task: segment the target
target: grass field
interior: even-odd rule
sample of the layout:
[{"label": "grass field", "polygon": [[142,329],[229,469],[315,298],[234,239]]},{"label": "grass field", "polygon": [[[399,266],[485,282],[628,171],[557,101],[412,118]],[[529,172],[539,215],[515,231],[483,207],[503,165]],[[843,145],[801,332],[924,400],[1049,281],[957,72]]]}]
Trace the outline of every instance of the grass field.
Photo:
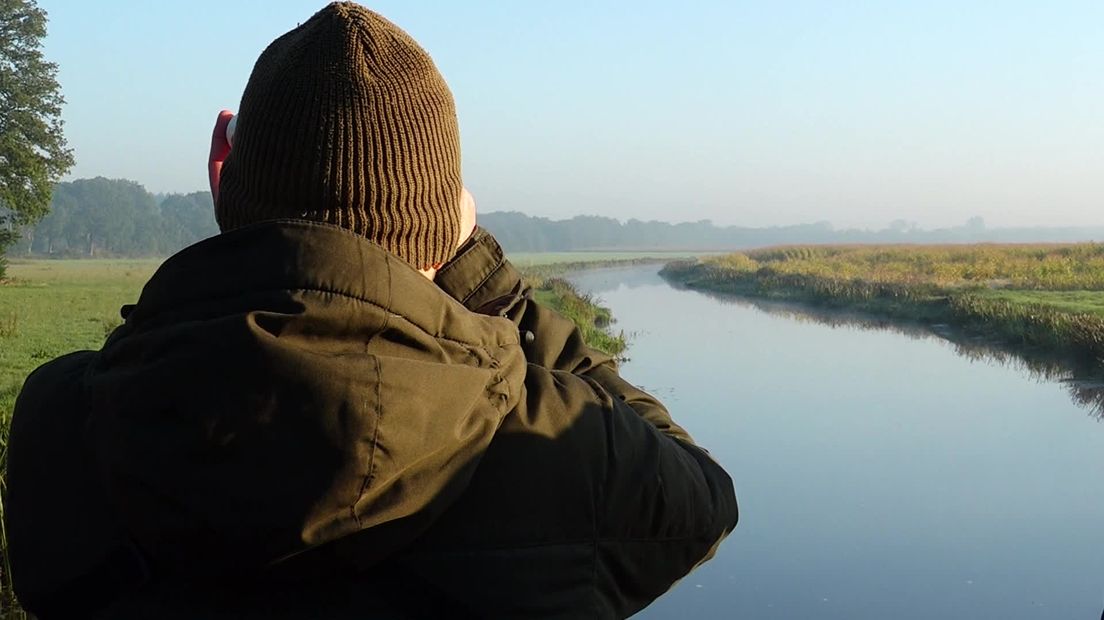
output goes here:
[{"label": "grass field", "polygon": [[1099,363],[1104,357],[1104,244],[983,245],[933,246],[801,246],[772,248],[669,264],[662,272],[665,277],[686,286],[763,298],[786,299],[857,310],[900,319],[953,325],[1004,343],[1070,356],[1080,363]]},{"label": "grass field", "polygon": [[[144,284],[159,266],[160,259],[142,260],[10,260],[7,282],[0,283],[0,499],[5,489],[7,432],[15,399],[27,375],[40,365],[63,354],[82,349],[98,349],[111,331],[121,323],[120,306],[136,301]],[[556,309],[579,325],[589,344],[617,356],[624,350],[626,343],[622,334],[615,334],[608,328],[612,320],[608,309],[601,308],[594,299],[575,290],[568,282],[552,277],[570,269],[644,259],[651,255],[597,252],[593,253],[526,254],[511,256],[511,260],[522,266],[528,281],[536,287],[536,300]],[[0,531],[0,618],[21,617],[12,598],[6,562],[6,532]],[[0,520],[2,524],[3,504],[0,500]]]},{"label": "grass field", "polygon": [[160,263],[156,260],[126,261],[59,260],[55,261],[12,261],[8,271],[12,281],[0,286],[0,417],[6,418],[24,378],[31,370],[48,360],[74,350],[99,348],[108,332],[121,323],[119,307],[136,300],[142,286]]},{"label": "grass field", "polygon": [[999,289],[980,290],[972,293],[982,299],[1000,300],[1019,305],[1028,305],[1035,304],[1049,306],[1064,312],[1104,315],[1104,293],[1097,291],[1062,291]]}]

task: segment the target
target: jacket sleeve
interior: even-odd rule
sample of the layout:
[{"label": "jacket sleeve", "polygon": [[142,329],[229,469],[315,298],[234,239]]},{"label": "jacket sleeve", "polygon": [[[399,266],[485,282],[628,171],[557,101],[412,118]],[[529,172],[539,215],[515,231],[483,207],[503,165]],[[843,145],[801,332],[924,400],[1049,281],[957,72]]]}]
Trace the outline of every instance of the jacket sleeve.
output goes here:
[{"label": "jacket sleeve", "polygon": [[97,608],[106,605],[123,590],[140,585],[147,578],[145,562],[120,527],[100,479],[86,436],[88,405],[83,395],[82,378],[95,353],[83,351],[63,356],[40,367],[28,377],[16,401],[11,426],[5,521],[15,590],[25,608],[40,618],[84,617]]},{"label": "jacket sleeve", "polygon": [[[678,426],[661,403],[619,376],[614,359],[585,345],[575,324],[533,301],[530,291],[490,234],[481,229],[439,273],[437,284],[473,311],[508,317],[518,325],[529,366],[526,381],[527,394],[510,429],[528,435],[564,438],[574,436],[590,453],[573,457],[596,477],[595,531],[598,580],[609,615],[622,617],[636,612],[713,554],[721,540],[735,527],[738,514],[732,482],[727,473]],[[547,460],[564,473],[574,466],[549,455]],[[572,420],[566,431],[560,424]]]},{"label": "jacket sleeve", "polygon": [[574,323],[553,310],[534,302],[531,287],[526,286],[520,273],[505,257],[503,251],[493,236],[484,229],[478,227],[469,240],[452,260],[441,269],[435,280],[439,286],[473,312],[508,317],[518,325],[527,362],[552,370],[564,371],[590,378],[612,396],[628,405],[638,415],[667,435],[687,443],[693,443],[689,434],[674,422],[666,408],[655,398],[624,380],[618,373],[615,360],[606,354],[587,346]]}]

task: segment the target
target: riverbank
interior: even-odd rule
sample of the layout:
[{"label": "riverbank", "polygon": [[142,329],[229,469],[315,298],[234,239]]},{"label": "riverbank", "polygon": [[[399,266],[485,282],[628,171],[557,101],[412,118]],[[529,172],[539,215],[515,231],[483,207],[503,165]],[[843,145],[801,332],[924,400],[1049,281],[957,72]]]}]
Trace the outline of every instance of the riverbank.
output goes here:
[{"label": "riverbank", "polygon": [[561,278],[549,278],[543,280],[534,287],[534,299],[539,303],[555,310],[576,324],[587,344],[616,358],[621,358],[628,345],[625,335],[622,331],[614,332],[612,328],[613,318],[609,308],[599,305],[596,299],[588,293],[582,293],[570,282]]},{"label": "riverbank", "polygon": [[861,312],[896,320],[949,326],[1008,345],[1063,356],[1080,365],[1099,364],[1104,357],[1104,244],[1076,244],[1066,245],[863,246],[815,246],[772,248],[667,264],[660,274],[670,282],[690,288],[748,297],[790,301]]},{"label": "riverbank", "polygon": [[665,263],[665,259],[650,256],[636,257],[609,258],[594,260],[570,260],[554,263],[535,264],[519,267],[527,284],[533,288],[535,301],[553,309],[575,322],[587,344],[618,359],[624,359],[624,353],[628,346],[627,338],[622,330],[613,331],[614,320],[610,309],[601,305],[592,294],[579,291],[565,276],[572,272],[601,268],[630,266]]}]

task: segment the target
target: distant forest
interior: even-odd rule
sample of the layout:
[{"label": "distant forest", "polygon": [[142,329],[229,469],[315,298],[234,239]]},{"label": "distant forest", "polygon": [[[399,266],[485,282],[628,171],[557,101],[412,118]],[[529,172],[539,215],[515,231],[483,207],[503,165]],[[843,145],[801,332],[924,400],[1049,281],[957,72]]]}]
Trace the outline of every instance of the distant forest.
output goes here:
[{"label": "distant forest", "polygon": [[579,216],[566,220],[551,220],[515,212],[479,214],[479,223],[492,232],[507,251],[533,252],[582,250],[697,251],[724,251],[793,244],[837,244],[892,243],[924,244],[994,242],[1012,243],[1089,241],[1104,240],[1104,227],[1055,227],[987,228],[980,217],[969,218],[962,226],[925,230],[900,219],[881,230],[837,229],[827,222],[760,228],[733,226],[718,226],[707,220],[677,224],[631,219],[626,222],[600,216]]},{"label": "distant forest", "polygon": [[185,194],[153,195],[137,182],[98,177],[60,183],[55,186],[49,214],[34,227],[24,231],[23,237],[9,249],[9,255],[72,257],[131,257],[166,256],[200,240],[218,233],[209,192]]},{"label": "distant forest", "polygon": [[[838,243],[1062,242],[1104,240],[1104,227],[1028,228],[987,228],[980,217],[971,218],[962,226],[926,231],[900,219],[881,230],[837,229],[827,222],[787,226],[759,228],[715,225],[707,220],[679,224],[631,219],[626,222],[602,216],[579,216],[564,220],[553,220],[512,212],[480,213],[478,222],[493,233],[508,252],[533,252],[603,250],[640,251],[724,251],[787,244]],[[166,256],[218,232],[209,191],[186,194],[152,194],[135,181],[98,178],[59,183],[54,191],[50,214],[24,234],[8,251],[12,256],[93,257],[131,257]]]}]

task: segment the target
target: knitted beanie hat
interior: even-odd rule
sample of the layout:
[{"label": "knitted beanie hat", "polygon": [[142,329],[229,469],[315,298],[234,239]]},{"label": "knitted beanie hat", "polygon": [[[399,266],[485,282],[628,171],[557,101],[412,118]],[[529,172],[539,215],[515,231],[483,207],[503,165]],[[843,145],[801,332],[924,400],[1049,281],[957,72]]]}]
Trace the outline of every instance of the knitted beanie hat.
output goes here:
[{"label": "knitted beanie hat", "polygon": [[449,89],[427,53],[402,30],[374,12],[350,2],[334,2],[295,29],[276,39],[258,58],[241,100],[233,147],[222,169],[215,217],[223,231],[266,220],[292,218],[332,223],[367,237],[419,269],[447,261],[455,253],[459,234],[461,184],[459,134],[454,103]]}]

